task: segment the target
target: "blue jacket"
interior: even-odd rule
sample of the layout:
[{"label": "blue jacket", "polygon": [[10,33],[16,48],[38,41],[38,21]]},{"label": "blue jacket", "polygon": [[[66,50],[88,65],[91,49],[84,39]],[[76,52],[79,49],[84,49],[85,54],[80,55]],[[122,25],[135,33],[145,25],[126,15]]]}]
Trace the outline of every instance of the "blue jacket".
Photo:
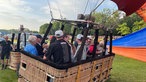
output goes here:
[{"label": "blue jacket", "polygon": [[35,46],[31,44],[27,44],[24,49],[24,51],[25,51],[33,55],[38,56],[38,52]]}]

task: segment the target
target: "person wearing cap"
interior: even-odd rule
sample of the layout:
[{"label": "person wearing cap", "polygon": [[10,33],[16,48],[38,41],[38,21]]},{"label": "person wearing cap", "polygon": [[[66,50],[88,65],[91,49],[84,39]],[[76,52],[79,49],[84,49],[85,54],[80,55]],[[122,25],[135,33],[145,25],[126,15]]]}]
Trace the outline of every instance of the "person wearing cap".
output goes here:
[{"label": "person wearing cap", "polygon": [[37,43],[37,37],[33,35],[30,35],[28,38],[29,44],[28,44],[24,47],[24,51],[25,51],[32,55],[37,56],[38,56],[38,52],[35,46]]},{"label": "person wearing cap", "polygon": [[[98,57],[101,56],[104,51],[105,51],[103,47],[103,44],[102,44],[98,42],[97,43],[95,55],[96,56]],[[94,42],[92,42],[90,46],[88,48],[87,55],[88,53],[87,57],[90,58],[92,57],[94,48]]]},{"label": "person wearing cap", "polygon": [[56,37],[54,36],[52,36],[50,40],[50,44],[51,44],[56,41]]},{"label": "person wearing cap", "polygon": [[43,46],[41,45],[42,37],[42,36],[38,34],[37,36],[36,34],[37,40],[36,39],[37,42],[35,46],[38,52],[39,57],[43,58],[44,54],[43,50],[44,50]]},{"label": "person wearing cap", "polygon": [[91,45],[92,41],[92,36],[87,36],[86,45],[89,46]]},{"label": "person wearing cap", "polygon": [[[83,37],[83,35],[82,34],[78,34],[76,38],[78,38],[76,40],[78,44],[74,57],[73,61],[76,62],[77,60],[77,55],[76,55],[78,51],[81,46],[82,41]],[[87,46],[85,44],[83,50],[81,60],[86,60],[87,54]]]},{"label": "person wearing cap", "polygon": [[67,42],[63,39],[63,36],[64,34],[62,30],[57,30],[55,33],[56,41],[51,44],[50,45],[45,55],[46,56],[46,60],[51,61],[57,64],[61,64],[70,63],[71,61],[71,52],[69,51],[71,51],[69,46]]},{"label": "person wearing cap", "polygon": [[82,34],[78,34],[76,37],[76,41],[74,42],[74,46],[77,48],[79,41],[80,43],[83,36]]},{"label": "person wearing cap", "polygon": [[[90,45],[92,45],[93,42],[92,37],[93,36],[88,35],[86,41],[87,50],[89,49]],[[88,52],[89,51],[87,51],[87,52]]]}]

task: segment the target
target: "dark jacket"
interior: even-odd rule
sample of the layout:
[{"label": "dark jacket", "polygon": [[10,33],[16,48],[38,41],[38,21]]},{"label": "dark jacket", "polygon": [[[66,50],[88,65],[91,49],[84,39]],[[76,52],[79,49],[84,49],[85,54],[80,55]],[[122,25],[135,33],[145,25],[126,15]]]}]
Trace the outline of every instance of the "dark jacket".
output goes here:
[{"label": "dark jacket", "polygon": [[37,43],[35,46],[38,52],[38,54],[42,59],[44,55],[43,48],[41,45]]},{"label": "dark jacket", "polygon": [[54,43],[50,44],[50,45],[47,51],[46,56],[48,60],[53,62],[57,64],[62,64],[71,62],[71,55],[70,51],[71,51],[69,46],[68,43],[63,40],[56,40]]},{"label": "dark jacket", "polygon": [[76,40],[74,43],[75,48],[76,47],[77,49],[78,44]]},{"label": "dark jacket", "polygon": [[3,54],[10,53],[10,52],[12,49],[11,45],[11,41],[6,41],[4,40],[0,42],[0,44],[2,47],[2,52],[1,53]]}]

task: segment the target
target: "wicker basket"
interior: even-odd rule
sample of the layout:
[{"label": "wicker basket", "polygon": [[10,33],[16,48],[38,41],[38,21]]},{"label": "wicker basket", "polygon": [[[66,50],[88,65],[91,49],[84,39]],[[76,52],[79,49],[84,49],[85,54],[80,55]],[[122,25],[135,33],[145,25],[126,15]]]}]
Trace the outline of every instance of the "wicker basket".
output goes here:
[{"label": "wicker basket", "polygon": [[19,52],[11,52],[10,55],[9,68],[13,70],[16,70],[18,65],[19,63],[20,65],[21,53]]},{"label": "wicker basket", "polygon": [[29,81],[22,77],[20,78],[18,78],[18,82],[29,82]]},{"label": "wicker basket", "polygon": [[[22,81],[23,82],[53,82],[51,81],[56,82],[99,82],[107,80],[109,77],[110,72],[112,63],[114,56],[114,55],[109,56],[98,59],[91,61],[75,65],[68,68],[62,69],[56,68],[38,60],[34,58],[29,56],[30,55],[21,54],[21,61],[20,68],[19,72],[22,77],[25,78],[25,81]],[[20,79],[18,82],[22,82],[20,81],[22,80]]]}]

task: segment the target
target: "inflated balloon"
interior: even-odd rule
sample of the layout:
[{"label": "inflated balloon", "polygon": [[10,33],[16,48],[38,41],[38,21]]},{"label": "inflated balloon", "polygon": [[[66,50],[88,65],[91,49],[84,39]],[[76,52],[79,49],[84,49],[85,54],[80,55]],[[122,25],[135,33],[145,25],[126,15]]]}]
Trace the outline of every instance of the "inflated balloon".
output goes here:
[{"label": "inflated balloon", "polygon": [[142,17],[145,22],[146,22],[146,1],[145,4],[143,6],[142,5],[138,11],[137,9],[137,14],[141,17]]},{"label": "inflated balloon", "polygon": [[[112,42],[113,46],[112,49],[115,54],[116,52],[116,54],[128,57],[142,61],[146,62],[146,38],[145,40],[146,36],[145,37],[146,33],[146,28],[144,28],[140,30],[130,34],[117,39],[113,40],[113,44]],[[109,41],[108,44],[109,46]]]},{"label": "inflated balloon", "polygon": [[117,5],[119,10],[120,10],[125,12],[127,16],[137,11],[146,1],[146,0],[111,0],[114,1]]}]

